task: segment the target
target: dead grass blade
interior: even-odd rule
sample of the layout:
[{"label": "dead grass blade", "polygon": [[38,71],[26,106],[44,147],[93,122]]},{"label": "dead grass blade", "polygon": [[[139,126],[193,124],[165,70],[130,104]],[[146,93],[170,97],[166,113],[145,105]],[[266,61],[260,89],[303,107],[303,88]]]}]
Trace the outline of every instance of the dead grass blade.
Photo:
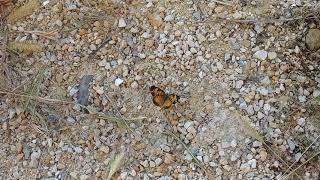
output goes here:
[{"label": "dead grass blade", "polygon": [[28,55],[29,54],[35,53],[43,51],[43,48],[38,44],[33,43],[29,42],[11,42],[13,43],[9,43],[9,50],[19,52],[21,52]]},{"label": "dead grass blade", "polygon": [[35,10],[39,8],[41,4],[40,4],[39,0],[29,0],[27,3],[18,8],[14,10],[8,15],[7,20],[9,23],[13,23],[27,16],[32,14]]},{"label": "dead grass blade", "polygon": [[246,134],[254,138],[259,141],[264,143],[264,139],[257,130],[251,127],[248,119],[246,118],[242,118],[243,127],[245,131]]},{"label": "dead grass blade", "polygon": [[56,40],[55,37],[58,33],[58,31],[56,30],[47,32],[41,31],[15,31],[13,32],[20,33],[24,33],[33,34],[39,36],[41,36],[48,39],[52,40]]},{"label": "dead grass blade", "polygon": [[[274,155],[275,156],[290,169],[290,167],[287,163],[287,162],[282,159],[274,150],[274,149],[269,146],[264,140],[263,136],[255,129],[250,126],[250,122],[249,117],[245,116],[247,117],[241,117],[240,119],[242,120],[243,128],[246,134],[259,141],[263,143]],[[295,174],[299,179],[303,180],[302,176],[301,178],[296,172]]]},{"label": "dead grass blade", "polygon": [[110,168],[107,178],[107,180],[110,180],[114,174],[114,173],[118,171],[119,168],[122,163],[122,160],[124,156],[124,153],[119,153],[121,154],[117,154],[114,158],[110,164]]},{"label": "dead grass blade", "polygon": [[76,104],[83,108],[87,109],[90,112],[100,117],[101,118],[117,123],[119,127],[124,127],[128,128],[131,132],[133,132],[132,128],[128,125],[127,121],[142,121],[146,119],[146,117],[132,118],[126,118],[118,117],[107,115],[103,113],[98,111],[94,108],[90,106],[84,106],[80,104],[78,104],[74,102],[67,101],[55,99],[46,98],[35,96],[28,95],[16,93],[11,92],[7,91],[0,90],[0,94],[4,94],[14,96],[16,96],[39,101],[44,102],[58,103],[65,104]]},{"label": "dead grass blade", "polygon": [[[316,142],[318,142],[316,141],[320,138],[320,134],[309,146],[305,149],[301,156],[302,157],[309,149],[309,147],[310,149],[312,145]],[[284,175],[288,172],[289,172],[291,168],[292,170],[292,167],[300,160],[298,159],[296,160],[295,160],[293,164],[292,163],[288,169],[287,167],[287,169],[279,179],[282,179],[283,175]],[[290,175],[285,176],[287,177]],[[295,171],[294,169],[293,171]],[[285,177],[284,179],[286,179]]]},{"label": "dead grass blade", "polygon": [[27,92],[26,92],[29,97],[27,98],[25,106],[25,108],[26,110],[29,104],[31,99],[29,98],[33,96],[37,96],[37,95],[40,89],[40,85],[44,78],[46,70],[48,69],[45,68],[41,68],[40,72],[38,72],[38,73],[34,80],[30,86],[29,88],[28,86]]},{"label": "dead grass blade", "polygon": [[302,164],[293,170],[285,177],[284,176],[284,180],[291,176],[293,173],[296,173],[294,172],[303,166],[311,160],[317,156],[320,155],[320,151],[307,160]]},{"label": "dead grass blade", "polygon": [[228,3],[223,1],[217,0],[213,0],[213,2],[217,2],[215,3],[220,4],[233,7],[234,6],[230,3]]},{"label": "dead grass blade", "polygon": [[129,129],[132,133],[133,131],[131,127],[130,127],[125,119],[115,117],[104,114],[106,113],[100,112],[98,110],[91,106],[82,106],[82,105],[80,106],[88,110],[89,112],[99,116],[100,118],[112,121],[113,122],[117,123],[118,126],[124,128],[122,127]]}]

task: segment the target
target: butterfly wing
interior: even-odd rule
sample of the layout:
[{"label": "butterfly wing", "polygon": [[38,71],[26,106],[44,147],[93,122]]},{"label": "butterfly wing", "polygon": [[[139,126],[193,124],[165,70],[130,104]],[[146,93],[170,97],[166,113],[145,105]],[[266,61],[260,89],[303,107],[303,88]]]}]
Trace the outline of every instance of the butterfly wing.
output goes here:
[{"label": "butterfly wing", "polygon": [[167,109],[171,107],[173,107],[171,106],[177,102],[179,97],[178,96],[174,94],[169,94],[171,95],[166,96],[164,102],[162,106],[162,108]]},{"label": "butterfly wing", "polygon": [[163,104],[165,100],[166,95],[164,91],[157,87],[153,86],[151,86],[150,89],[149,89],[153,97],[153,102],[156,106],[160,106],[160,108]]}]

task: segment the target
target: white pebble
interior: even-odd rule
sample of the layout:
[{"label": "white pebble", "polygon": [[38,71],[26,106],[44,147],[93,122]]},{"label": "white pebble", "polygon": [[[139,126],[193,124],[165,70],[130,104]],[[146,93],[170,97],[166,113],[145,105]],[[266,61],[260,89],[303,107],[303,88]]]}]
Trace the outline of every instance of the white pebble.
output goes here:
[{"label": "white pebble", "polygon": [[255,58],[261,60],[265,60],[267,58],[268,54],[268,52],[264,50],[259,50],[255,52],[253,56]]},{"label": "white pebble", "polygon": [[120,18],[118,23],[118,27],[120,27],[121,28],[126,27],[126,23],[124,19],[122,18]]},{"label": "white pebble", "polygon": [[115,85],[118,86],[119,86],[125,81],[119,78],[118,77],[115,81]]},{"label": "white pebble", "polygon": [[305,118],[299,118],[297,121],[298,125],[303,126],[305,125]]},{"label": "white pebble", "polygon": [[107,63],[108,62],[104,59],[104,60],[101,61],[97,64],[101,67],[105,67]]}]

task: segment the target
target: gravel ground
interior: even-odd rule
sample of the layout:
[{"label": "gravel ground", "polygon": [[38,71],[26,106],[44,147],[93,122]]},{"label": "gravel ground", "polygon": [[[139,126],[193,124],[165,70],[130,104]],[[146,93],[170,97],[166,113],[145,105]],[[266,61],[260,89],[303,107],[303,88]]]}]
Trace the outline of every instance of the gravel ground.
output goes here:
[{"label": "gravel ground", "polygon": [[[10,50],[5,62],[2,54],[5,75],[1,74],[0,127],[0,179],[105,179],[114,156],[120,153],[124,154],[119,170],[113,175],[113,179],[164,179],[282,179],[291,172],[289,179],[320,179],[320,161],[319,156],[309,160],[313,155],[320,152],[320,99],[320,30],[319,15],[320,3],[312,0],[264,1],[179,1],[173,0],[123,1],[119,0],[93,1],[45,1],[30,16],[7,25],[7,33],[2,33],[1,42],[31,42],[42,46],[41,52],[21,53]],[[152,97],[148,90],[154,84],[169,93],[174,93],[182,97],[172,109],[162,110],[152,103]],[[105,118],[97,116],[97,112],[76,104],[89,105],[105,115],[128,119],[126,124],[113,122],[111,117]],[[22,5],[25,1],[18,1],[16,6]]]}]

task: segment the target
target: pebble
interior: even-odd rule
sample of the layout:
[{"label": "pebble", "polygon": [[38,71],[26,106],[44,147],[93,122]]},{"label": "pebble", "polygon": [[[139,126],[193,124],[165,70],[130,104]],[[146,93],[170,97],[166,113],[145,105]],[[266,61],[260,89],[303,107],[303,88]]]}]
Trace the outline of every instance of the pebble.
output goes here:
[{"label": "pebble", "polygon": [[233,139],[230,144],[231,146],[231,147],[235,148],[237,145],[237,140]]},{"label": "pebble", "polygon": [[100,95],[104,94],[104,88],[101,86],[97,86],[99,87],[95,87],[97,88],[95,89],[98,94]]},{"label": "pebble", "polygon": [[245,173],[250,171],[250,165],[247,163],[242,163],[240,166],[240,170],[244,171]]},{"label": "pebble", "polygon": [[79,154],[83,152],[83,149],[80,147],[76,147],[75,146],[74,151]]},{"label": "pebble", "polygon": [[253,147],[256,148],[262,146],[262,143],[259,141],[254,141],[253,143]]},{"label": "pebble", "polygon": [[162,163],[162,159],[161,158],[157,158],[155,161],[156,166],[158,166]]},{"label": "pebble", "polygon": [[218,70],[221,71],[223,70],[223,64],[221,62],[217,62],[216,65]]},{"label": "pebble", "polygon": [[174,16],[173,15],[169,15],[164,18],[164,19],[166,22],[170,22],[174,20]]},{"label": "pebble", "polygon": [[289,139],[288,138],[287,142],[290,149],[292,152],[294,150],[296,146],[294,142]]},{"label": "pebble", "polygon": [[119,78],[118,77],[115,81],[115,85],[118,86],[119,86],[125,81]]},{"label": "pebble", "polygon": [[139,85],[138,85],[137,81],[133,81],[131,84],[131,88],[136,89],[138,89]]},{"label": "pebble", "polygon": [[305,96],[300,96],[302,95],[298,96],[298,98],[299,102],[303,103],[307,101]]},{"label": "pebble", "polygon": [[97,64],[101,67],[105,67],[107,65],[107,61],[104,59]]},{"label": "pebble", "polygon": [[264,50],[259,50],[255,52],[253,56],[255,58],[261,60],[266,60],[267,56],[268,56],[268,52]]},{"label": "pebble", "polygon": [[320,90],[317,90],[313,91],[313,97],[316,98],[320,96]]},{"label": "pebble", "polygon": [[123,180],[124,180],[128,177],[128,173],[127,172],[123,172],[120,174],[120,178]]},{"label": "pebble", "polygon": [[248,164],[251,165],[251,168],[255,169],[256,167],[257,162],[256,159],[252,159],[248,161]]},{"label": "pebble", "polygon": [[246,110],[249,115],[254,115],[255,111],[254,113],[254,109],[252,105],[248,105],[250,106],[247,106]]},{"label": "pebble", "polygon": [[268,89],[267,89],[263,87],[263,89],[262,87],[259,91],[261,95],[266,96],[270,93],[269,92]]},{"label": "pebble", "polygon": [[243,86],[244,82],[242,80],[238,80],[237,82],[236,80],[236,88],[239,89]]},{"label": "pebble", "polygon": [[275,59],[276,59],[277,55],[277,53],[275,52],[268,52],[268,59],[272,60]]},{"label": "pebble", "polygon": [[67,122],[71,123],[75,123],[77,121],[75,119],[69,116],[67,118]]},{"label": "pebble", "polygon": [[299,161],[302,156],[302,153],[296,153],[295,156],[295,161]]},{"label": "pebble", "polygon": [[265,112],[269,112],[271,110],[271,106],[268,104],[264,104],[264,108],[263,106]]},{"label": "pebble", "polygon": [[305,118],[300,118],[297,120],[297,124],[303,127],[305,124]]},{"label": "pebble", "polygon": [[80,180],[89,180],[90,178],[90,176],[85,174],[80,176]]},{"label": "pebble", "polygon": [[100,147],[100,151],[105,152],[103,153],[108,154],[110,150],[108,146],[103,145],[103,146]]},{"label": "pebble", "polygon": [[127,24],[126,23],[124,19],[124,18],[121,17],[118,22],[118,27],[122,28],[126,27]]},{"label": "pebble", "polygon": [[260,155],[260,159],[263,161],[265,161],[267,158],[267,152],[265,151],[261,151],[259,155]]},{"label": "pebble", "polygon": [[193,125],[193,122],[191,121],[187,121],[186,123],[185,121],[184,128],[187,129]]},{"label": "pebble", "polygon": [[69,94],[71,97],[75,95],[78,91],[78,89],[72,87],[69,91]]},{"label": "pebble", "polygon": [[95,51],[97,49],[96,46],[97,45],[92,44],[91,43],[89,47],[91,51]]},{"label": "pebble", "polygon": [[265,76],[261,81],[262,84],[265,85],[269,85],[271,82],[270,78],[268,77],[270,76]]},{"label": "pebble", "polygon": [[230,160],[233,162],[237,160],[240,156],[239,152],[235,151],[237,152],[235,152],[231,155]]},{"label": "pebble", "polygon": [[258,119],[262,119],[266,116],[261,112],[259,111],[257,114]]},{"label": "pebble", "polygon": [[236,12],[232,15],[234,19],[240,19],[242,16],[242,14],[237,11],[238,12]]}]

